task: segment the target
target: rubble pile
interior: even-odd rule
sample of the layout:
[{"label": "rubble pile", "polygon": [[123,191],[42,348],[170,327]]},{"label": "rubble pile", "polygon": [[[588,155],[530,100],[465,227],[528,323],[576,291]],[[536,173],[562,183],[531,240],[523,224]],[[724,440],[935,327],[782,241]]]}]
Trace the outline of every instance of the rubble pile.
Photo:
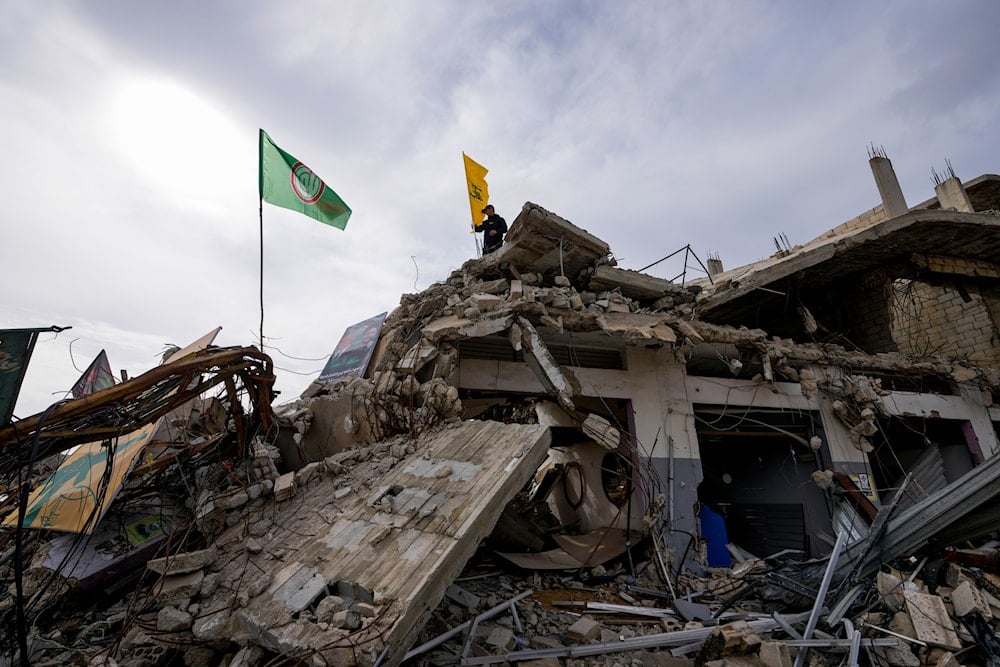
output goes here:
[{"label": "rubble pile", "polygon": [[[701,337],[682,317],[691,314],[694,294],[671,285],[672,296],[656,298],[656,308],[642,308],[643,300],[628,298],[618,289],[603,292],[579,291],[567,277],[555,276],[548,285],[540,274],[518,272],[506,264],[501,268],[519,277],[510,279],[500,276],[501,267],[483,266],[483,260],[472,260],[442,283],[435,284],[422,293],[403,295],[399,306],[386,319],[370,365],[371,379],[351,377],[329,382],[315,381],[298,399],[278,407],[275,414],[285,428],[281,434],[288,457],[303,463],[342,448],[369,443],[401,433],[414,437],[434,426],[459,419],[464,409],[457,388],[458,346],[462,340],[498,335],[506,336],[514,351],[521,351],[539,362],[538,378],[564,407],[573,410],[572,398],[580,391],[571,369],[559,366],[550,356],[538,333],[538,328],[562,334],[604,332],[636,343],[657,346],[678,341],[678,333]],[[593,270],[581,272],[584,281]]]},{"label": "rubble pile", "polygon": [[[865,580],[835,582],[825,600],[816,601],[816,589],[779,573],[804,566],[777,558],[747,560],[733,568],[704,570],[698,575],[688,571],[677,579],[678,597],[671,596],[651,568],[640,567],[638,576],[601,567],[571,575],[519,575],[501,571],[458,579],[426,626],[421,646],[414,650],[427,665],[461,664],[670,665],[743,665],[791,667],[799,652],[808,651],[807,661],[813,665],[860,664],[918,667],[932,665],[987,665],[1000,658],[996,635],[1000,608],[1000,575],[977,566],[988,565],[996,571],[999,551],[992,548],[977,550],[944,550],[933,560],[901,559],[902,569],[888,567]],[[458,634],[446,632],[509,602],[517,610],[484,617],[474,629]],[[777,583],[796,593],[796,601],[777,603],[766,594]]]},{"label": "rubble pile", "polygon": [[[739,291],[735,281],[679,284],[618,268],[605,243],[529,202],[500,250],[466,264],[419,294],[406,294],[382,323],[366,371],[312,384],[299,398],[273,408],[271,359],[251,348],[179,352],[155,370],[0,430],[0,469],[5,472],[0,511],[9,530],[0,533],[0,575],[8,594],[0,598],[0,664],[161,665],[380,665],[384,664],[705,665],[955,667],[1000,665],[1000,553],[994,543],[1000,457],[969,435],[968,462],[950,452],[924,465],[924,448],[937,434],[915,430],[896,477],[880,469],[882,498],[863,485],[879,448],[893,448],[886,424],[915,415],[963,422],[946,435],[987,427],[1000,371],[951,356],[914,359],[892,350],[871,353],[816,337],[822,327],[804,305],[792,310],[804,328],[800,338],[701,319],[713,289]],[[757,446],[760,477],[785,475],[796,495],[819,494],[816,505],[756,486],[739,487],[768,513],[794,506],[786,523],[803,546],[756,554],[698,524],[709,465],[699,458],[699,436],[706,451],[723,442],[718,488],[742,473],[737,452]],[[526,536],[524,554],[500,551],[500,534]],[[907,389],[927,381],[926,402],[908,403]],[[731,554],[731,566],[713,564],[709,546]],[[941,398],[932,392],[945,384],[959,387]],[[574,553],[560,538],[575,538],[582,546]],[[796,261],[797,248],[773,261]]]}]

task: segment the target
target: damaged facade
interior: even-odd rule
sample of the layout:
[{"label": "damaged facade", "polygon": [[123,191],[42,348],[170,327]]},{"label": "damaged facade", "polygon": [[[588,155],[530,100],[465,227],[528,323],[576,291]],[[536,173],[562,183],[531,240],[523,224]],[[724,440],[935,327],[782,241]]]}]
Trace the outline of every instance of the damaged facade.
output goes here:
[{"label": "damaged facade", "polygon": [[[109,657],[123,664],[400,664],[480,664],[556,660],[627,651],[666,651],[705,662],[740,651],[781,666],[836,650],[871,664],[986,664],[1000,659],[989,623],[1000,608],[996,551],[969,551],[997,534],[998,409],[992,399],[1000,383],[1000,176],[940,179],[935,199],[908,208],[886,158],[871,158],[882,204],[802,246],[784,247],[767,260],[729,271],[710,260],[707,276],[681,284],[617,267],[607,243],[536,204],[525,204],[500,250],[472,261],[420,294],[407,294],[386,318],[365,375],[315,383],[298,399],[271,409],[269,359],[249,351],[196,353],[180,373],[181,357],[130,381],[0,430],[8,477],[4,560],[11,593],[2,601],[8,656],[26,648],[37,659]],[[89,545],[77,536],[19,528],[15,471],[82,442],[103,441],[159,423],[107,513],[88,519]],[[557,628],[559,610],[513,588],[505,595],[456,585],[478,549],[531,576],[534,588],[620,562],[614,603],[576,601],[576,621]],[[67,620],[95,590],[108,600],[82,631]],[[785,616],[760,603],[733,625],[730,607],[747,596],[783,605]],[[642,631],[609,635],[591,617],[636,619]],[[432,637],[443,618],[460,630],[442,640]],[[127,538],[154,517],[155,535]],[[509,618],[481,638],[475,625]],[[226,391],[206,400],[207,377]],[[155,410],[146,402],[150,387],[161,387]]]}]

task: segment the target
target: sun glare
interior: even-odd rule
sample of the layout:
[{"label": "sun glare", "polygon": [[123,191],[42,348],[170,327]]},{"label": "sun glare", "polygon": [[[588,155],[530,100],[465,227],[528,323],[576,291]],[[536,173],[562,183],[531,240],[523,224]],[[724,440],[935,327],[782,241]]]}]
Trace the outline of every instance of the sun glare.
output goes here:
[{"label": "sun glare", "polygon": [[112,111],[109,115],[119,151],[137,174],[159,189],[177,205],[219,208],[223,207],[246,186],[247,161],[255,159],[256,135],[244,136],[228,118],[210,103],[176,82],[162,79],[138,79],[121,84],[114,98]]}]

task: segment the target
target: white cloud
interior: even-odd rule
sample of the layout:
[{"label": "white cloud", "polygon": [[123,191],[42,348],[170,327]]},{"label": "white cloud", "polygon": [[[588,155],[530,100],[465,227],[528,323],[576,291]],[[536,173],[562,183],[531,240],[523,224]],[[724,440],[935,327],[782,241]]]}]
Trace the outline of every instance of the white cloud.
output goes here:
[{"label": "white cloud", "polygon": [[[325,359],[347,326],[395,306],[400,296],[442,279],[474,254],[460,158],[463,150],[488,167],[492,200],[510,223],[525,201],[534,201],[605,239],[627,267],[638,268],[690,243],[701,259],[717,251],[729,267],[768,255],[779,231],[801,243],[878,202],[864,159],[869,141],[886,146],[911,204],[930,197],[929,168],[949,158],[964,179],[996,170],[995,129],[999,106],[995,4],[985,0],[816,4],[649,2],[378,3],[374,2],[98,4],[65,0],[40,11],[25,2],[0,5],[0,114],[8,157],[0,166],[7,197],[0,259],[5,313],[31,311],[42,324],[72,324],[115,357],[114,346],[148,346],[151,359],[165,341],[182,344],[221,324],[223,344],[252,344],[259,330],[259,234],[256,151],[258,127],[320,174],[355,210],[344,233],[270,204],[264,208],[264,328],[279,367],[310,374],[323,364],[284,357]],[[52,391],[70,386],[76,374],[61,348],[43,374]],[[278,371],[287,399],[312,378]]]}]

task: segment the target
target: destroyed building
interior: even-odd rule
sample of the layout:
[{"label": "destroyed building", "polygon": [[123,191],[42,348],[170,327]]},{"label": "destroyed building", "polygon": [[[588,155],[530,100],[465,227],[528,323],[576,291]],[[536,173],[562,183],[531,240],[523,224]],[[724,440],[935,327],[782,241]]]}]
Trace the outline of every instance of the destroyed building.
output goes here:
[{"label": "destroyed building", "polygon": [[[81,444],[146,430],[119,482],[94,474],[85,487],[102,497],[69,533],[53,533],[66,503],[17,507],[17,482],[7,484],[4,564],[10,595],[0,605],[9,620],[5,650],[83,663],[96,654],[127,664],[416,664],[434,647],[458,641],[453,663],[438,657],[425,664],[492,664],[673,647],[675,656],[707,650],[712,623],[685,628],[683,621],[723,621],[727,587],[691,583],[724,568],[734,591],[746,570],[801,615],[760,616],[739,630],[721,631],[725,645],[753,643],[748,634],[785,633],[769,644],[767,664],[800,664],[810,648],[847,648],[858,665],[862,617],[870,627],[875,603],[857,606],[872,589],[889,612],[938,613],[937,580],[920,592],[910,576],[889,567],[901,559],[996,537],[999,411],[992,397],[1000,389],[1000,176],[937,178],[936,197],[910,208],[884,154],[870,160],[882,203],[804,245],[776,240],[777,252],[766,260],[726,271],[717,258],[698,277],[672,281],[617,267],[611,248],[599,238],[533,203],[525,203],[500,251],[469,261],[444,281],[405,296],[380,323],[364,373],[314,383],[298,399],[272,407],[270,360],[252,348],[181,351],[156,370],[0,429],[4,468],[10,473],[50,462],[35,484],[67,463],[49,457]],[[633,580],[655,582],[673,615],[696,593],[722,600],[706,619],[686,616],[673,627],[653,604],[632,604],[632,614],[656,619],[656,633],[607,641],[596,626],[576,624],[559,642],[522,629],[527,592],[493,600],[487,613],[454,584],[482,546],[519,572],[588,572],[618,559]],[[968,646],[979,647],[971,664],[1000,659],[968,617],[991,622],[997,584],[954,565],[939,567],[941,589],[970,591],[949,612],[964,619],[945,637],[924,641],[938,663]],[[881,634],[866,634],[865,649],[874,664],[911,664],[918,654]],[[448,599],[469,610],[452,631],[414,648]],[[90,619],[84,639],[69,628],[81,592],[114,599]],[[476,624],[510,614],[509,630],[476,649]],[[133,527],[156,523],[155,538],[120,541]],[[979,553],[959,562],[979,566],[992,558]],[[948,610],[935,617],[938,630],[952,624]],[[922,629],[891,626],[910,639]]]}]

